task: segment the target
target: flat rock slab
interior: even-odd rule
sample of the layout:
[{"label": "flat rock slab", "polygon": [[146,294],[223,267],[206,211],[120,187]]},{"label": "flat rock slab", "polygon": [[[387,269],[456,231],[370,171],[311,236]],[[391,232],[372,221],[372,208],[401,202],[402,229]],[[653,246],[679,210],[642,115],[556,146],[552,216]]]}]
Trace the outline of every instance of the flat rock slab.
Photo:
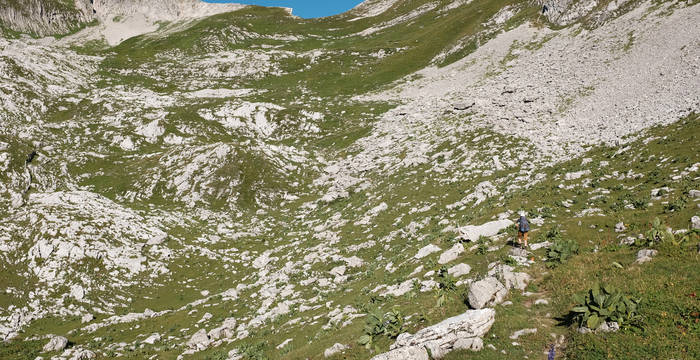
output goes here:
[{"label": "flat rock slab", "polygon": [[460,237],[465,240],[474,241],[478,240],[480,236],[490,237],[498,234],[499,231],[503,229],[514,225],[513,221],[506,219],[501,220],[493,221],[477,226],[473,225],[469,225],[459,228]]}]

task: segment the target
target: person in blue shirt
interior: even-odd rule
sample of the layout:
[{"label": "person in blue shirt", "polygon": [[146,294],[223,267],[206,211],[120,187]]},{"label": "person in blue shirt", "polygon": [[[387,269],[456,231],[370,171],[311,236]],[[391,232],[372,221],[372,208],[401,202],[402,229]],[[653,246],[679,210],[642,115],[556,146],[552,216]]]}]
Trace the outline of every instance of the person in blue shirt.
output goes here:
[{"label": "person in blue shirt", "polygon": [[523,248],[528,248],[528,233],[530,230],[530,225],[525,213],[521,212],[519,218],[516,223],[516,226],[518,230],[518,244]]}]

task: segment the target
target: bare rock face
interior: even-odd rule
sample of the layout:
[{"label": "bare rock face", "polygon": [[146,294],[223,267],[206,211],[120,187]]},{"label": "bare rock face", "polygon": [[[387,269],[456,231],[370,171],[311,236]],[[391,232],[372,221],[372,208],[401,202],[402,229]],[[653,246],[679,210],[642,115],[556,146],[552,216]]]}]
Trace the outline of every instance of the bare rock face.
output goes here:
[{"label": "bare rock face", "polygon": [[46,352],[60,351],[66,348],[68,342],[67,338],[66,338],[62,336],[55,336],[51,337],[49,342],[43,347],[43,351]]},{"label": "bare rock face", "polygon": [[3,6],[0,12],[0,23],[15,31],[31,33],[42,36],[46,35],[55,34],[67,33],[84,25],[94,20],[94,16],[88,0],[76,0],[73,7],[68,4],[44,0],[25,0],[20,2],[3,2]]},{"label": "bare rock face", "polygon": [[138,14],[142,14],[151,19],[158,20],[170,21],[214,15],[219,13],[237,10],[244,6],[236,4],[217,4],[207,3],[197,0],[94,0],[93,8],[97,16],[102,19],[117,15],[126,16]]},{"label": "bare rock face", "polygon": [[469,289],[468,298],[470,306],[476,309],[481,309],[487,306],[501,303],[504,299],[508,291],[504,285],[495,277],[488,277],[483,280],[477,281],[471,284]]},{"label": "bare rock face", "polygon": [[483,309],[481,310],[470,310],[460,315],[449,318],[435,325],[423,329],[412,335],[407,333],[401,334],[391,347],[391,351],[375,356],[371,360],[429,359],[427,348],[433,358],[441,358],[454,349],[467,349],[478,350],[483,347],[482,337],[489,331],[495,320],[495,309]]},{"label": "bare rock face", "polygon": [[214,4],[196,0],[75,0],[71,3],[67,1],[62,2],[46,0],[26,0],[21,2],[4,4],[0,12],[0,23],[15,31],[35,34],[41,36],[69,33],[97,20],[102,22],[109,21],[116,17],[128,17],[139,14],[152,21],[173,21],[214,15],[220,13],[234,11],[245,7],[238,4]]}]

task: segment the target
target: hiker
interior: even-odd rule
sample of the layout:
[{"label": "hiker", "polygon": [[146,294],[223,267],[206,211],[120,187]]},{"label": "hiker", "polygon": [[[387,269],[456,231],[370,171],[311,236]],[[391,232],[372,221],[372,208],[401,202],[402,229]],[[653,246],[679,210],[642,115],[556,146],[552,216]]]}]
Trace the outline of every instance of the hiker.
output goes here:
[{"label": "hiker", "polygon": [[[530,231],[530,227],[529,222],[525,215],[525,213],[521,213],[519,218],[516,223],[516,227],[518,228],[518,244],[523,248],[528,248],[528,232]],[[524,245],[523,243],[524,240]]]}]

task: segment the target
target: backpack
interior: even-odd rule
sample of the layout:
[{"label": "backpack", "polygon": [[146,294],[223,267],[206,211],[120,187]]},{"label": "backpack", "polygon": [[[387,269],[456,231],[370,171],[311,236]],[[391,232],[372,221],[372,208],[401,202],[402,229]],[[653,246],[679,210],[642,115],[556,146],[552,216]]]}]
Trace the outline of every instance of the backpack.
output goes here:
[{"label": "backpack", "polygon": [[530,226],[528,221],[526,217],[525,216],[521,216],[518,221],[519,225],[519,231],[524,233],[530,231]]}]

